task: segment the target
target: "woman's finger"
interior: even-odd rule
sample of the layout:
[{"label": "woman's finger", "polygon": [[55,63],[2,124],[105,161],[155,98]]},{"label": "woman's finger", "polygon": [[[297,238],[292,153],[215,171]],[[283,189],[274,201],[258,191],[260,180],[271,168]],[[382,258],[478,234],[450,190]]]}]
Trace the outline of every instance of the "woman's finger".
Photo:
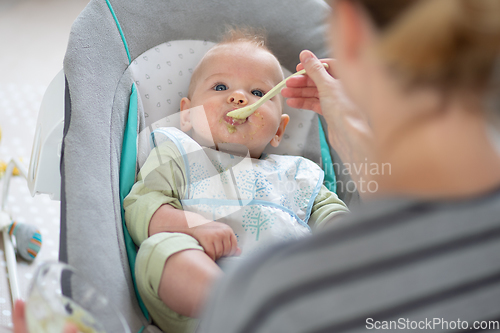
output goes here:
[{"label": "woman's finger", "polygon": [[310,110],[311,110],[321,115],[322,115],[322,111],[319,99],[315,98],[290,98],[286,100],[287,105],[293,108],[299,109]]},{"label": "woman's finger", "polygon": [[15,303],[12,316],[13,325],[14,329],[13,328],[13,333],[28,333],[25,316],[25,303],[21,300],[17,300]]},{"label": "woman's finger", "polygon": [[311,78],[319,89],[323,88],[325,82],[331,81],[332,77],[328,71],[325,68],[318,58],[310,51],[305,50],[300,53],[300,57],[301,63],[306,71],[307,76]]},{"label": "woman's finger", "polygon": [[76,326],[72,323],[66,323],[64,327],[63,333],[78,333],[78,327]]},{"label": "woman's finger", "polygon": [[281,93],[283,97],[288,98],[318,98],[319,94],[317,89],[313,87],[297,88],[292,88],[288,87],[283,89]]},{"label": "woman's finger", "polygon": [[316,87],[316,86],[313,80],[306,75],[300,75],[289,78],[286,83],[286,87]]},{"label": "woman's finger", "polygon": [[[335,59],[329,58],[322,58],[324,59],[319,59],[320,62],[328,64],[327,72],[333,77],[336,78],[335,72],[336,64],[337,63]],[[296,67],[296,71],[300,71],[300,70],[304,69],[304,66],[301,61]],[[308,52],[311,52],[309,51],[305,50]]]}]

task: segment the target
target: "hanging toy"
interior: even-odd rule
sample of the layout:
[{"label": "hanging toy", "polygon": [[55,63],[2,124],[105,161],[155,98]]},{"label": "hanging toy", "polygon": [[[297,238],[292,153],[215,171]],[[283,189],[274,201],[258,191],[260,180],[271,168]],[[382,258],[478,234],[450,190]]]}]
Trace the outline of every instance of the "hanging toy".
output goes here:
[{"label": "hanging toy", "polygon": [[20,161],[14,158],[7,165],[5,174],[2,180],[2,193],[0,209],[0,233],[3,240],[4,250],[7,266],[8,277],[12,299],[13,302],[20,298],[20,290],[17,275],[17,264],[14,244],[9,234],[16,238],[16,245],[19,255],[27,260],[32,261],[36,256],[40,250],[41,240],[40,232],[28,226],[22,226],[23,224],[14,223],[10,216],[5,210],[8,197],[9,184],[12,176],[14,167],[18,168],[20,175],[27,179],[27,171]]},{"label": "hanging toy", "polygon": [[15,238],[14,248],[19,255],[24,259],[28,261],[32,261],[35,259],[41,248],[42,242],[42,237],[40,231],[34,226],[16,222],[11,220],[9,216],[6,212],[0,212],[0,231],[6,232],[11,238]]},{"label": "hanging toy", "polygon": [[18,254],[23,258],[28,261],[33,261],[39,252],[41,248],[42,242],[42,237],[40,231],[34,226],[26,224],[19,223],[14,221],[8,228],[8,232],[11,238],[15,236],[16,242],[16,249]]}]

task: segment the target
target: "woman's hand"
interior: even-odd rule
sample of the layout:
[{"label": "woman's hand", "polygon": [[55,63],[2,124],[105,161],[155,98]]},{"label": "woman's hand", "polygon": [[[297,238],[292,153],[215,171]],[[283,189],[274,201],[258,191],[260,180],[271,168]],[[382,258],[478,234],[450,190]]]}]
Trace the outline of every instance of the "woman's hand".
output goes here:
[{"label": "woman's hand", "polygon": [[[17,300],[14,306],[12,318],[13,324],[13,333],[28,333],[27,325],[25,315],[25,303],[21,300]],[[78,333],[77,327],[70,323],[67,323],[64,328],[64,333]]]},{"label": "woman's hand", "polygon": [[25,316],[25,304],[22,300],[17,300],[15,303],[13,311],[12,319],[13,323],[13,333],[28,333],[28,331]]},{"label": "woman's hand", "polygon": [[[365,163],[373,153],[372,140],[373,135],[367,119],[359,109],[349,100],[344,92],[340,81],[335,78],[336,61],[332,59],[326,59],[318,60],[312,52],[306,50],[301,52],[300,57],[301,63],[297,66],[297,70],[306,69],[307,75],[293,77],[287,80],[287,87],[282,90],[283,97],[287,98],[287,104],[292,107],[311,110],[319,114],[323,115],[328,125],[328,134],[330,143],[337,152],[344,163]],[[321,64],[326,62],[329,66],[328,70]],[[357,175],[352,175],[355,182]]]},{"label": "woman's hand", "polygon": [[[335,78],[335,59],[324,59],[318,60],[311,51],[302,51],[300,56],[302,61],[297,65],[296,70],[299,71],[305,68],[308,75],[294,76],[287,80],[286,87],[282,89],[282,94],[287,100],[288,105],[295,108],[311,110],[322,115],[322,105],[325,110],[335,106],[338,102],[340,85]],[[322,63],[328,64],[328,69],[325,68]],[[308,65],[304,66],[305,62]]]}]

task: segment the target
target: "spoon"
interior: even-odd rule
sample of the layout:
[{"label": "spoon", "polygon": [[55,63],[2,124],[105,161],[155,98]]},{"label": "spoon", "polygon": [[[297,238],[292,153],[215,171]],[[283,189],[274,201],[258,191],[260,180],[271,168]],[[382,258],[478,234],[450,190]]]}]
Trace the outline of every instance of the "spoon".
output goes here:
[{"label": "spoon", "polygon": [[[279,83],[268,92],[256,102],[252,104],[232,111],[226,114],[228,116],[237,119],[246,119],[252,114],[264,103],[276,95],[280,92],[282,87],[285,85],[287,80],[293,76],[302,75],[306,73],[305,69],[302,69],[286,78]],[[324,67],[328,70],[329,65],[323,62]]]}]

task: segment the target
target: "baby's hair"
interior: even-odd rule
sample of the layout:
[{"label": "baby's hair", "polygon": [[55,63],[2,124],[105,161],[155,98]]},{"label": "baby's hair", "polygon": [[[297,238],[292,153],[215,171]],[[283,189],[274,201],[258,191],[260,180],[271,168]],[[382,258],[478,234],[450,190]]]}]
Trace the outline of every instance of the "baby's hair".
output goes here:
[{"label": "baby's hair", "polygon": [[267,39],[266,34],[264,29],[260,29],[249,27],[236,27],[226,26],[226,32],[222,36],[221,40],[219,41],[218,45],[230,44],[240,42],[246,42],[251,43],[258,47],[262,48],[272,53],[267,46]]},{"label": "baby's hair", "polygon": [[[240,27],[226,26],[225,31],[220,40],[211,50],[223,45],[239,43],[249,43],[268,52],[276,57],[272,51],[267,47],[267,40],[266,33],[264,29],[260,29],[244,26],[246,27]],[[192,76],[187,98],[191,98],[195,86],[193,83],[196,79],[200,65],[204,59],[203,57],[198,65],[195,69]]]}]

